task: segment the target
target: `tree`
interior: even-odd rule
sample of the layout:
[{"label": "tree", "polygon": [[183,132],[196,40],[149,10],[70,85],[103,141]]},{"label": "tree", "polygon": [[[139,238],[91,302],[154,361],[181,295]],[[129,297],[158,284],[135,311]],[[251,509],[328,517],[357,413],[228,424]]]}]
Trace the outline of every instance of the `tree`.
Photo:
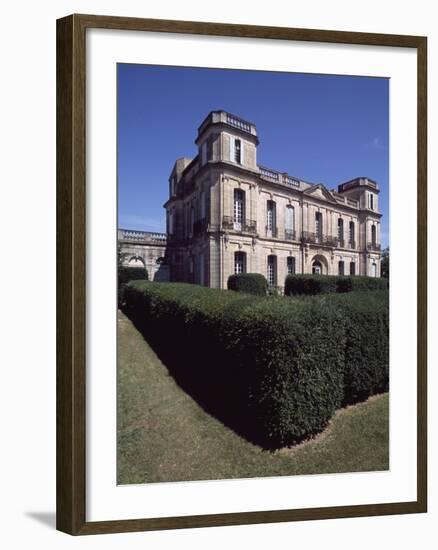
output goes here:
[{"label": "tree", "polygon": [[389,266],[390,268],[389,261],[389,247],[387,247],[383,250],[382,254],[381,263],[381,276],[388,279],[389,281]]}]

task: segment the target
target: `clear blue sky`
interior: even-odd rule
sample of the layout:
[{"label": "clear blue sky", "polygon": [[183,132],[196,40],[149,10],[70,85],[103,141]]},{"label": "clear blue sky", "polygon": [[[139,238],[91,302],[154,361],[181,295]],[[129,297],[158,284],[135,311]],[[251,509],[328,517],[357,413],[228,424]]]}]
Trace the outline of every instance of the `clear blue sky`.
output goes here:
[{"label": "clear blue sky", "polygon": [[192,158],[196,155],[195,139],[198,127],[209,111],[223,109],[255,123],[259,134],[258,163],[315,183],[324,183],[330,190],[343,182],[358,176],[368,176],[380,184],[380,206],[382,213],[382,245],[388,244],[388,196],[389,80],[380,78],[337,76],[196,68],[164,67],[118,64],[118,227],[165,232],[165,213],[162,206],[168,197],[168,178],[176,159],[185,156]]}]

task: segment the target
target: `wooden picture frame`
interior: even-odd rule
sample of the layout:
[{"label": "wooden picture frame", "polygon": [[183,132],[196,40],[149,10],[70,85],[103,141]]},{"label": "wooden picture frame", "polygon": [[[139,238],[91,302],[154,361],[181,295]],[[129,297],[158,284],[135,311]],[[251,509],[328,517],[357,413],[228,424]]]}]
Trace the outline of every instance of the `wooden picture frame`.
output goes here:
[{"label": "wooden picture frame", "polygon": [[[236,525],[427,512],[427,442],[426,438],[427,384],[426,374],[427,326],[426,289],[427,209],[427,41],[425,37],[225,24],[86,15],[71,15],[57,21],[57,529],[73,535],[230,525]],[[86,51],[85,34],[91,28],[251,38],[397,47],[415,49],[417,56],[417,144],[418,187],[417,206],[418,217],[417,266],[418,279],[417,296],[418,325],[417,354],[417,500],[408,502],[281,510],[90,522],[86,521],[86,358],[85,350],[86,330],[86,252],[85,169],[86,159],[85,136],[86,116],[85,99]]]}]

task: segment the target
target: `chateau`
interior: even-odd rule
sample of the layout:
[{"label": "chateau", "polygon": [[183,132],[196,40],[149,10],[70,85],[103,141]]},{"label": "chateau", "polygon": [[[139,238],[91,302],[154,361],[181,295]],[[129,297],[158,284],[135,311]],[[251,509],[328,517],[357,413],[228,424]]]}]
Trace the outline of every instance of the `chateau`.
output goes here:
[{"label": "chateau", "polygon": [[340,184],[336,190],[329,190],[321,183],[311,183],[285,173],[257,164],[259,138],[254,124],[224,111],[212,111],[200,125],[195,142],[199,152],[195,158],[181,158],[176,161],[169,179],[169,200],[165,203],[167,240],[164,254],[169,270],[169,278],[173,281],[183,281],[219,288],[226,288],[228,277],[235,273],[253,272],[265,275],[270,286],[283,287],[286,275],[292,273],[312,273],[336,275],[366,275],[379,278],[381,253],[380,236],[379,188],[376,182],[366,177],[359,177]]}]

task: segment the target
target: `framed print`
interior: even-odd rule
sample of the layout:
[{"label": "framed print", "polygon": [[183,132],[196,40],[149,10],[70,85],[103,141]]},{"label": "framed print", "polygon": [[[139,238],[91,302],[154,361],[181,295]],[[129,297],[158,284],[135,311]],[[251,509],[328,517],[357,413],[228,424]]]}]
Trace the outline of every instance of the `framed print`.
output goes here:
[{"label": "framed print", "polygon": [[75,535],[427,512],[426,378],[426,157],[426,37],[83,15],[71,15],[57,21],[57,529]]}]

